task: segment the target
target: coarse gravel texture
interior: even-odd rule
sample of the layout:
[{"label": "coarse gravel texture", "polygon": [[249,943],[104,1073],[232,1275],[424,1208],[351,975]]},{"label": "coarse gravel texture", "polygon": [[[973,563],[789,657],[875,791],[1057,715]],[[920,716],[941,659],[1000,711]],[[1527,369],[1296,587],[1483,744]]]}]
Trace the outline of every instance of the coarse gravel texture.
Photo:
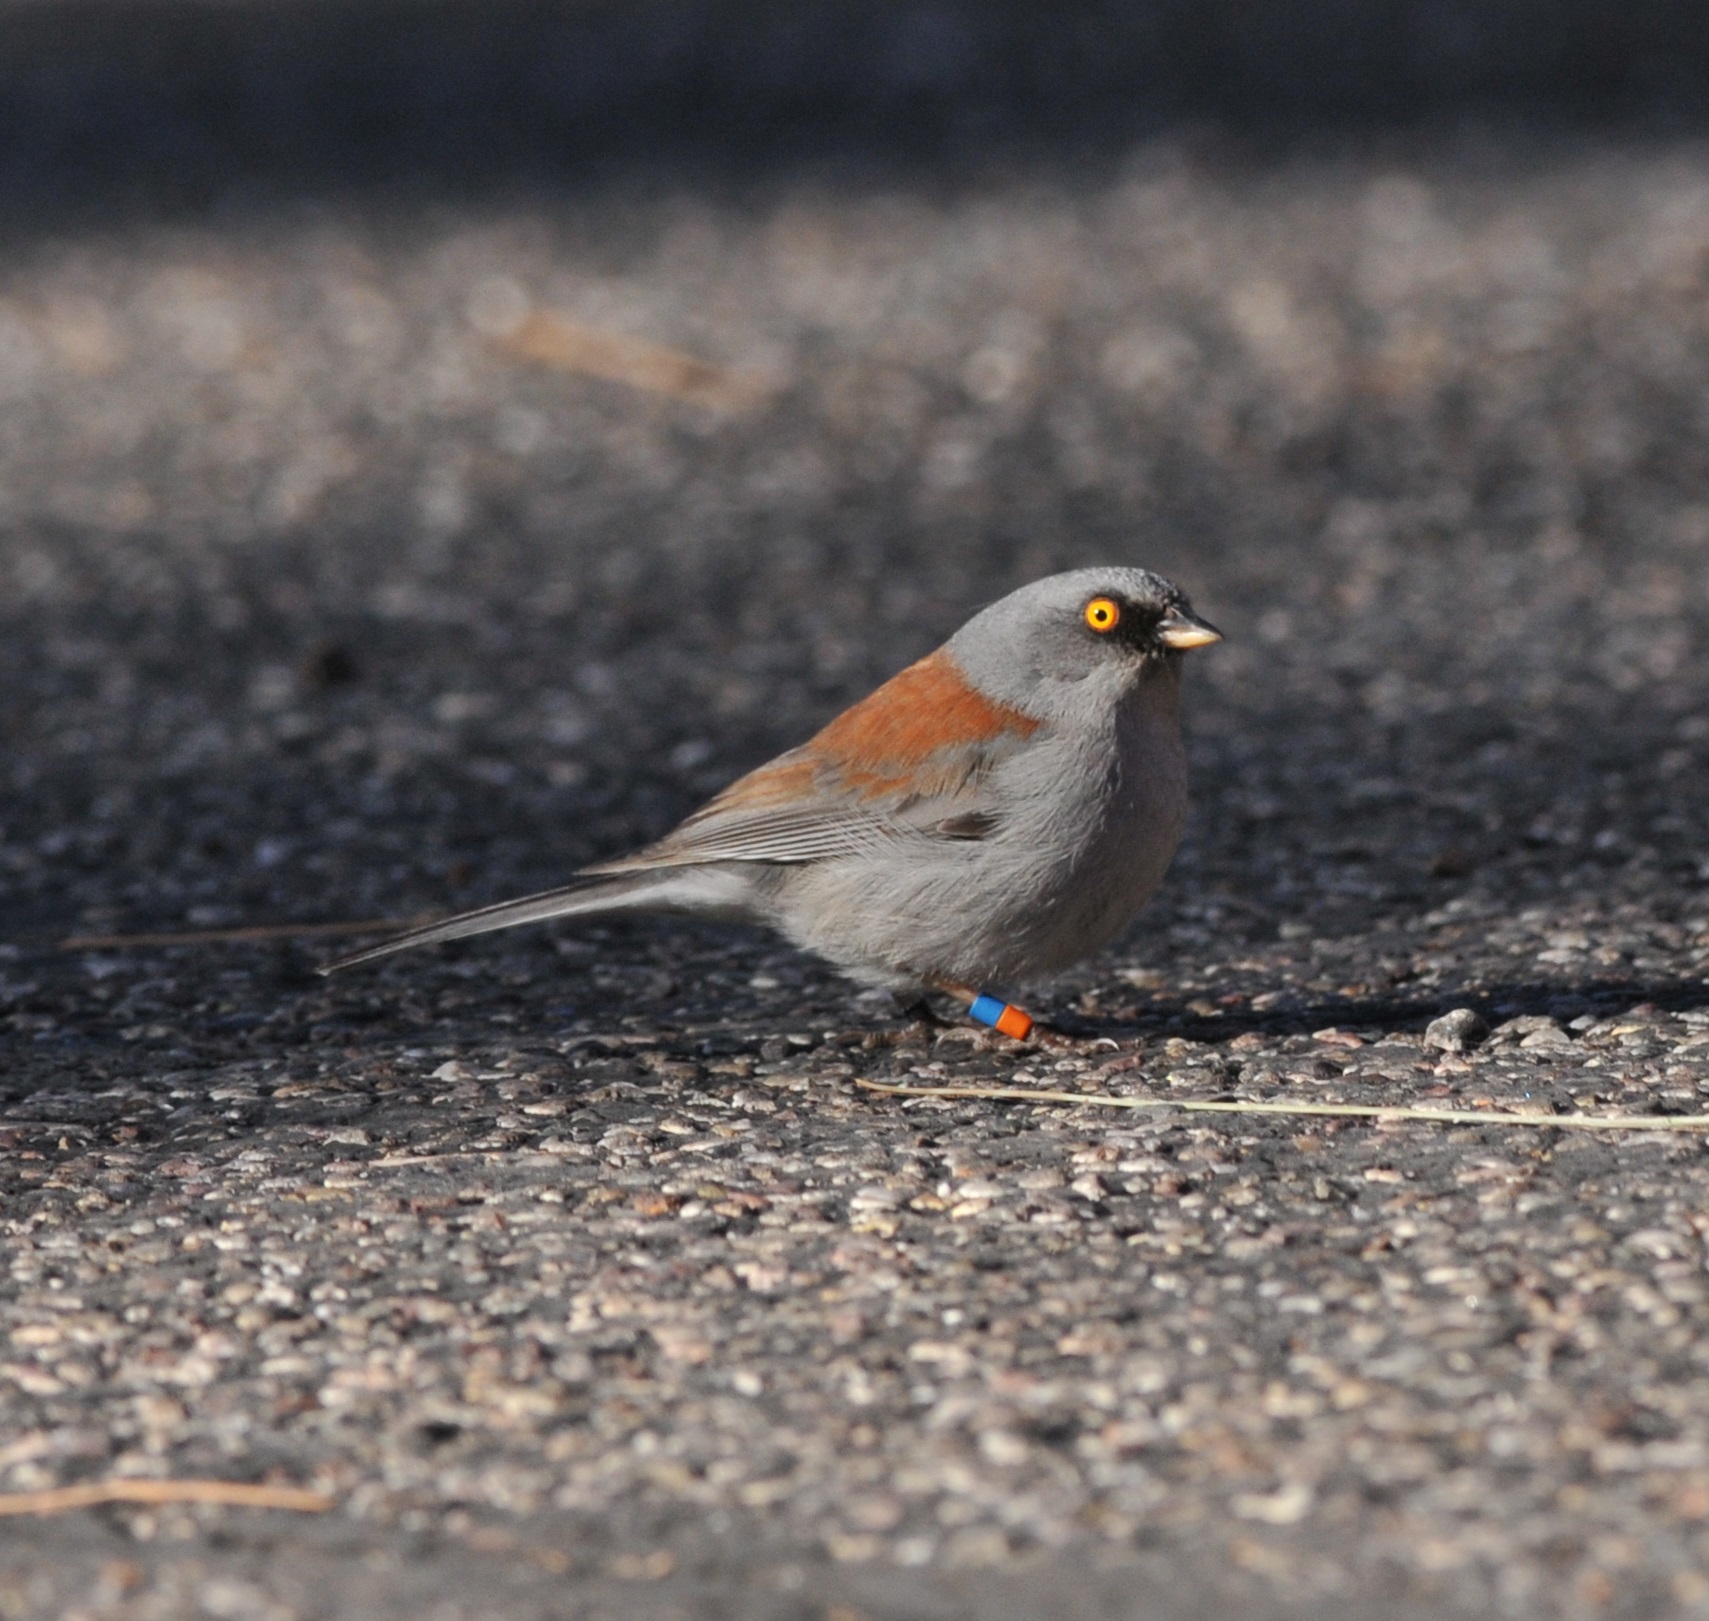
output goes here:
[{"label": "coarse gravel texture", "polygon": [[[451,202],[361,195],[44,231],[12,239],[0,269],[0,589],[4,589],[0,1164],[0,1486],[11,1492],[112,1475],[278,1480],[331,1493],[329,1516],[125,1507],[0,1524],[0,1617],[709,1616],[800,1618],[1310,1615],[1650,1617],[1709,1610],[1709,1163],[1702,1138],[1502,1127],[1494,1111],[1709,1112],[1709,420],[1709,153],[1692,139],[1467,135],[1259,147],[1200,134],[1152,139],[1107,162],[766,172],[719,188],[654,174]],[[767,938],[668,925],[523,931],[319,981],[320,940],[59,948],[59,939],[428,913],[521,892],[649,836],[1027,578],[1106,558],[1175,576],[1229,640],[1191,660],[1186,701],[1197,809],[1168,886],[1122,943],[1025,1003],[1086,1040],[1067,1056],[955,1032],[902,1039],[890,1008]],[[1162,1097],[1418,1103],[1492,1112],[1473,1128],[876,1097],[856,1079],[1055,1087]],[[540,312],[677,349],[747,381],[712,404],[520,359],[515,336]]]}]

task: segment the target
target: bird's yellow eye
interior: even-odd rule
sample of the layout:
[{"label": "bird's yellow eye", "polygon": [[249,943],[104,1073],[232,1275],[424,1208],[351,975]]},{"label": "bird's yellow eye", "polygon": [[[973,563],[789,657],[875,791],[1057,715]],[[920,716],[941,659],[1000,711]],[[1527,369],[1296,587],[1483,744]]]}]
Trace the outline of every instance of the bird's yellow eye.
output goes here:
[{"label": "bird's yellow eye", "polygon": [[1115,629],[1121,618],[1120,608],[1116,602],[1106,597],[1098,597],[1089,602],[1084,611],[1085,622],[1095,632],[1106,634]]}]

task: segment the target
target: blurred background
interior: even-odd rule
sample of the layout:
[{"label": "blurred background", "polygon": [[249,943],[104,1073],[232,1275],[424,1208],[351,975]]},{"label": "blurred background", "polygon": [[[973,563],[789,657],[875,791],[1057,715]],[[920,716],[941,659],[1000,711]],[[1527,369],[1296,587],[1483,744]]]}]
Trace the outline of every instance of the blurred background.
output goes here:
[{"label": "blurred background", "polygon": [[493,896],[644,836],[928,646],[980,603],[1041,572],[1104,558],[1175,574],[1231,639],[1193,669],[1202,813],[1183,867],[1211,916],[1266,932],[1309,907],[1313,924],[1462,894],[1701,887],[1703,688],[1709,201],[1703,122],[1709,30],[1685,0],[998,4],[210,3],[55,3],[0,9],[0,657],[10,779],[0,849],[13,915],[37,931],[399,913]]}]

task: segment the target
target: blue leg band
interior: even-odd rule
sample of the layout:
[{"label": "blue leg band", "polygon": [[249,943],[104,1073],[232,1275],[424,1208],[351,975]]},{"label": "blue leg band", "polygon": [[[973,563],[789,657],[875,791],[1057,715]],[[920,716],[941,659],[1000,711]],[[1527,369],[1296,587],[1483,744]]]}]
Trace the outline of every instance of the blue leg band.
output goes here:
[{"label": "blue leg band", "polygon": [[1004,1014],[1007,1005],[1002,1001],[989,995],[981,994],[970,1005],[969,1014],[972,1019],[987,1026],[995,1027]]}]

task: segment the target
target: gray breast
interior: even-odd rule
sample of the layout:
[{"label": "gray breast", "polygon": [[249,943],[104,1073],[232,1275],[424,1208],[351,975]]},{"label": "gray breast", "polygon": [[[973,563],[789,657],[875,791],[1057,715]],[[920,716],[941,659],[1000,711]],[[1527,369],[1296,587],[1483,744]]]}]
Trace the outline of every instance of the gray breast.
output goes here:
[{"label": "gray breast", "polygon": [[1185,759],[1173,705],[1135,704],[1121,709],[1099,748],[1064,766],[1065,774],[1081,773],[1083,781],[1076,790],[1060,783],[1054,813],[1030,833],[1035,863],[1029,884],[1031,908],[1013,919],[1010,973],[1016,977],[1058,971],[1096,951],[1119,934],[1160,883],[1179,843],[1188,804]]}]

